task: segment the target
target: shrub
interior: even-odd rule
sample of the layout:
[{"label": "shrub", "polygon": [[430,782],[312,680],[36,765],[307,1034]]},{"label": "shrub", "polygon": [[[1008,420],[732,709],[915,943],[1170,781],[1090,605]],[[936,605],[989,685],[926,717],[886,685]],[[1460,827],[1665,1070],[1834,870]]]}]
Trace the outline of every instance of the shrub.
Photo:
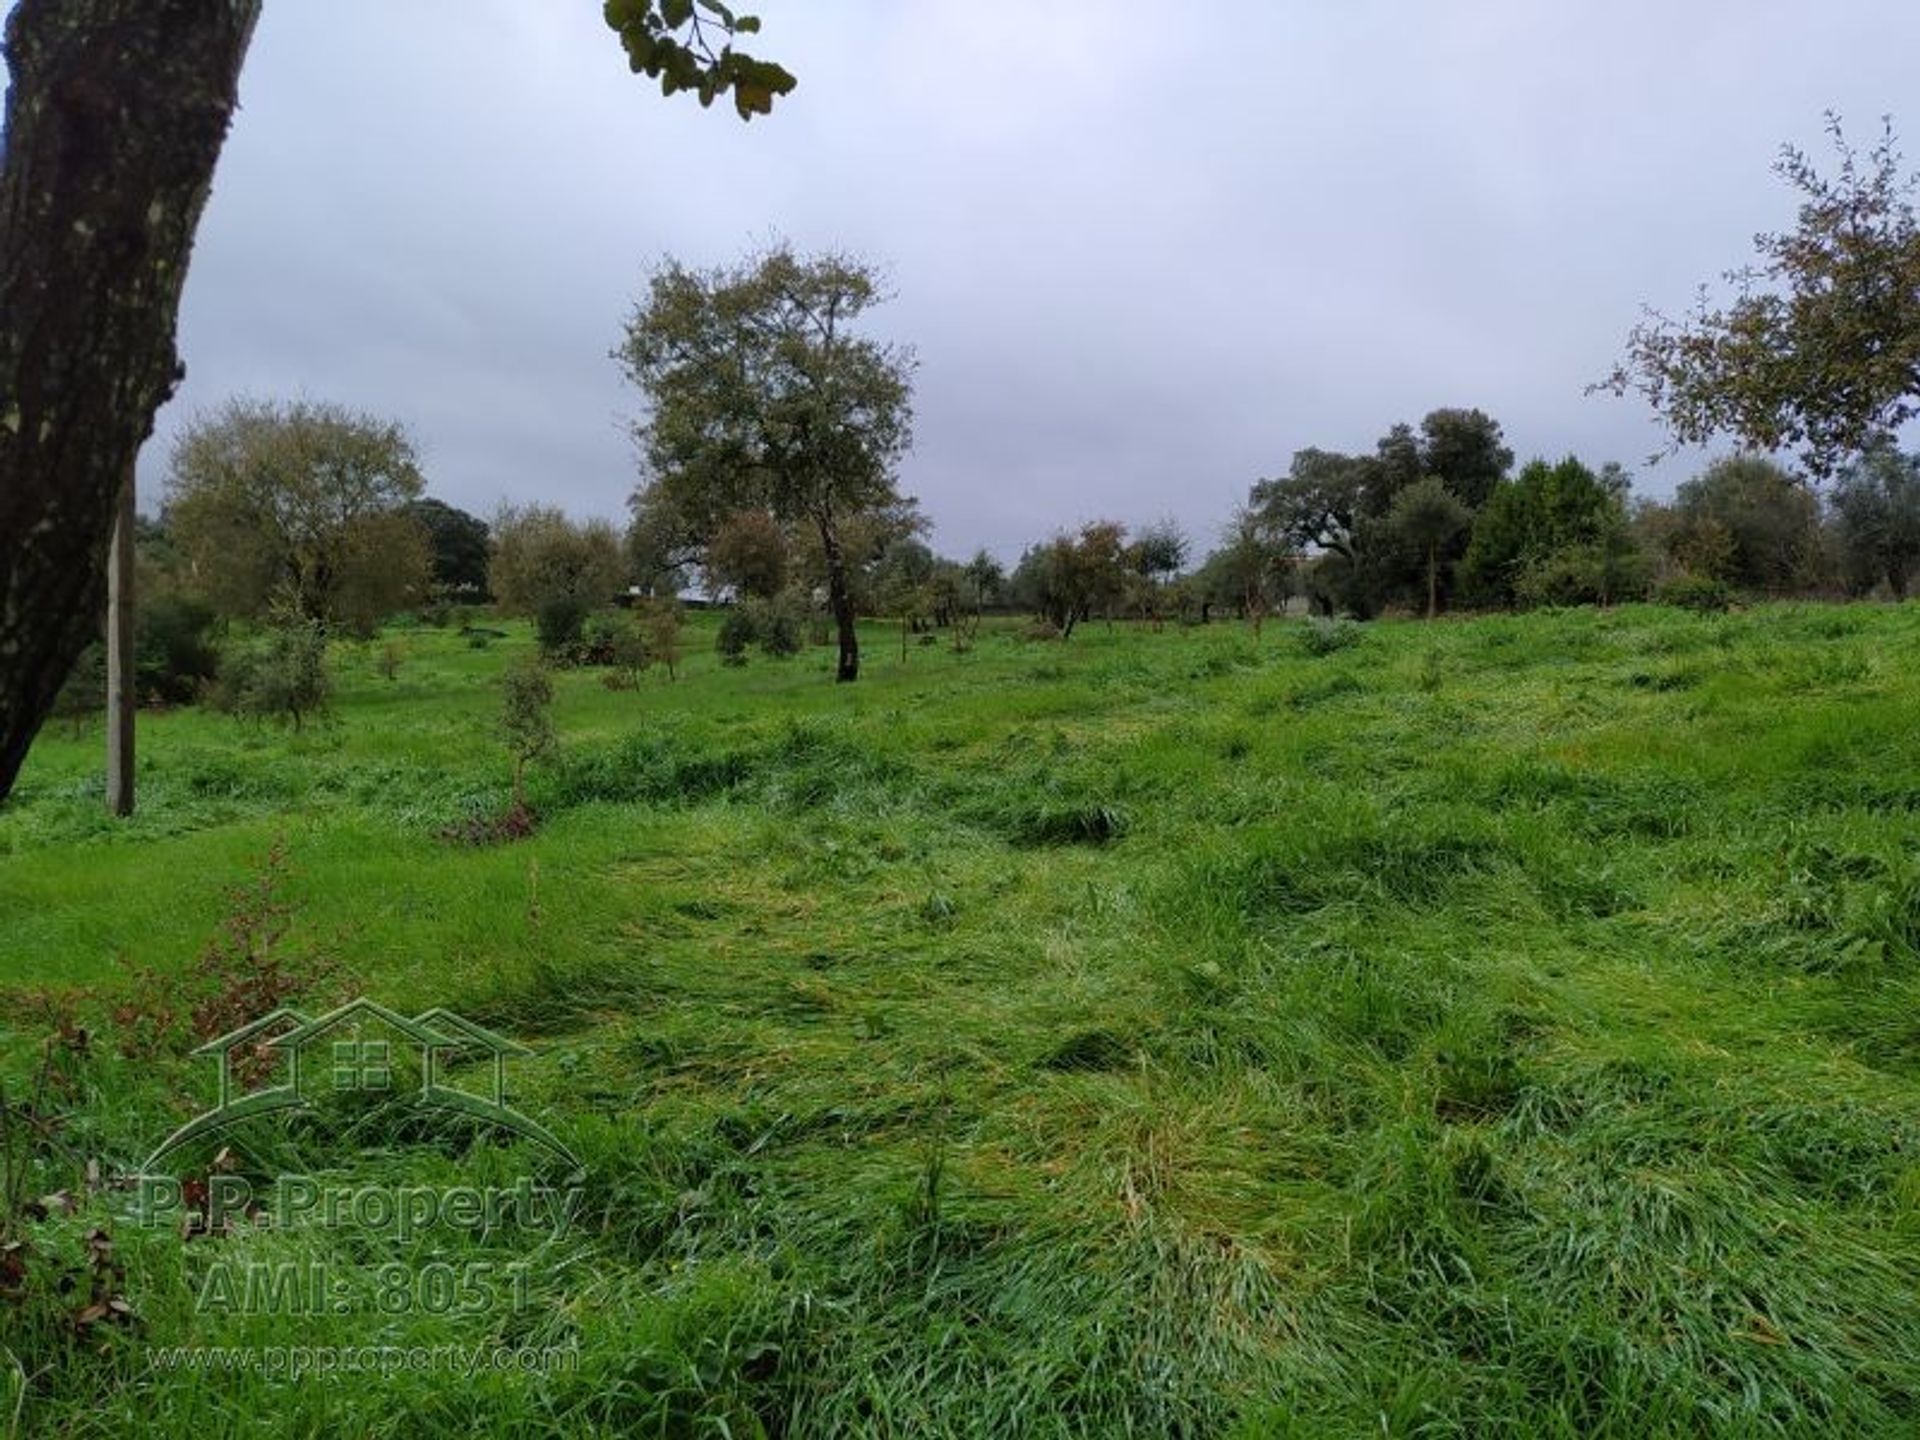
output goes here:
[{"label": "shrub", "polygon": [[219,681],[211,694],[215,708],[244,717],[290,723],[297,733],[308,717],[326,713],[331,699],[331,678],[326,665],[326,633],[320,622],[302,618],[281,617],[257,640],[229,650],[221,662]]},{"label": "shrub", "polygon": [[501,734],[514,760],[513,787],[513,813],[524,812],[524,771],[527,764],[544,757],[554,749],[556,740],[551,718],[553,688],[547,669],[538,660],[528,660],[510,667],[503,678],[503,704],[500,722]]},{"label": "shrub", "polygon": [[677,666],[681,657],[681,630],[685,619],[678,601],[669,598],[648,601],[639,620],[649,658],[665,666],[670,680],[677,679]]},{"label": "shrub", "polygon": [[1300,634],[1300,644],[1308,655],[1319,657],[1359,645],[1364,637],[1364,631],[1358,623],[1347,619],[1329,619],[1322,617],[1311,617]]},{"label": "shrub", "polygon": [[136,648],[137,688],[142,698],[167,704],[182,704],[192,702],[217,675],[220,655],[214,636],[220,620],[212,608],[200,600],[180,595],[159,595],[139,608]]},{"label": "shrub", "polygon": [[52,713],[53,718],[68,721],[74,734],[80,733],[86,722],[103,714],[106,702],[106,648],[103,642],[95,641],[83,652],[55,697]]},{"label": "shrub", "polygon": [[583,632],[589,609],[585,601],[570,593],[555,593],[542,598],[535,608],[535,628],[541,651],[552,660],[565,661],[573,659],[582,644]]},{"label": "shrub", "polygon": [[586,621],[579,642],[570,656],[574,663],[599,666],[613,665],[627,635],[631,633],[623,617],[613,614],[597,614]]},{"label": "shrub", "polygon": [[1541,558],[1525,566],[1513,582],[1514,598],[1520,605],[1531,608],[1583,605],[1600,602],[1604,594],[1606,578],[1595,547],[1570,547]]},{"label": "shrub", "polygon": [[1533,560],[1522,569],[1512,584],[1513,600],[1525,607],[1542,607],[1604,604],[1640,598],[1646,591],[1645,565],[1639,554],[1630,549],[1587,544],[1569,546]]},{"label": "shrub", "polygon": [[1659,585],[1656,595],[1657,602],[1701,613],[1722,612],[1730,608],[1733,600],[1733,591],[1724,581],[1706,576],[1694,574],[1681,574]]},{"label": "shrub", "polygon": [[622,690],[636,688],[641,675],[651,663],[653,658],[645,635],[630,622],[617,618],[604,622],[607,628],[603,634],[589,637],[595,663],[609,667],[605,680],[608,689]]},{"label": "shrub", "polygon": [[770,600],[750,602],[747,608],[751,616],[755,637],[763,651],[770,657],[785,658],[799,653],[804,644],[807,612],[804,602],[790,591]]},{"label": "shrub", "polygon": [[[141,702],[167,705],[192,703],[211,686],[219,673],[221,656],[214,637],[220,622],[214,611],[202,602],[185,596],[162,595],[142,604],[137,615],[134,688]],[[79,723],[104,711],[106,687],[106,645],[98,640],[82,654],[56,698],[52,716]]]},{"label": "shrub", "polygon": [[739,666],[746,664],[746,652],[757,637],[754,618],[745,607],[735,607],[727,612],[722,620],[716,639],[716,648],[724,665]]}]

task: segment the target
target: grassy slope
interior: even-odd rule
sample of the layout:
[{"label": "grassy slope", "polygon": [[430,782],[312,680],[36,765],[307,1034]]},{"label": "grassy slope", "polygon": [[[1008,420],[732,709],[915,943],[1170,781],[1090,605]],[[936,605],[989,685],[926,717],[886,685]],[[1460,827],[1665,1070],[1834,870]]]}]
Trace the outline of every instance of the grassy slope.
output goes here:
[{"label": "grassy slope", "polygon": [[[564,677],[558,716],[566,756],[534,782],[548,825],[529,843],[464,851],[432,836],[503,791],[493,681],[507,654],[417,632],[398,682],[378,679],[371,651],[342,652],[339,723],[295,737],[188,712],[146,722],[142,814],[123,828],[97,816],[97,735],[44,739],[0,828],[0,987],[113,983],[119,963],[184,966],[220,922],[222,897],[277,835],[291,846],[298,931],[345,956],[359,986],[401,1007],[442,1003],[538,1040],[520,1090],[589,1160],[589,1228],[539,1260],[541,1304],[500,1333],[582,1343],[582,1370],[551,1380],[284,1384],[143,1376],[135,1344],[103,1359],[70,1355],[27,1388],[28,1423],[208,1435],[269,1412],[297,1433],[508,1429],[925,1433],[1378,1434],[1912,1433],[1920,1424],[1920,610],[1777,608],[1707,619],[1648,609],[1372,627],[1358,647],[1315,658],[1292,625],[1155,634],[1093,628],[1063,647],[992,635],[970,656],[916,649],[905,666],[881,630],[859,686],[831,687],[818,656],[726,673],[702,650],[681,683],[612,694],[590,674]],[[206,1247],[124,1239],[151,1341],[342,1343],[385,1332],[377,1319],[211,1321],[182,1298]],[[135,1157],[193,1092],[191,1071],[134,1077],[100,1059],[86,1137],[112,1158]],[[18,1065],[37,1036],[0,1007],[0,1037]],[[47,1344],[0,1304],[0,1346]],[[406,1334],[475,1339],[474,1323],[419,1321]],[[0,1351],[0,1435],[20,1384]]]}]

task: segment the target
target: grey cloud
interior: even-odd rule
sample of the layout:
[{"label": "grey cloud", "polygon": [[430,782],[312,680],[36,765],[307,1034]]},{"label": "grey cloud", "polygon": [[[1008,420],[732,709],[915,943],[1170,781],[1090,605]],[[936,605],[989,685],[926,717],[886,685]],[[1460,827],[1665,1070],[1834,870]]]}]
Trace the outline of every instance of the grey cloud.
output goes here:
[{"label": "grey cloud", "polygon": [[[1209,538],[1250,483],[1308,444],[1354,449],[1438,404],[1477,404],[1502,420],[1517,451],[1639,462],[1660,438],[1638,406],[1581,394],[1612,360],[1642,301],[1682,306],[1696,284],[1742,259],[1753,231],[1791,223],[1792,198],[1768,171],[1782,140],[1819,147],[1822,109],[1838,108],[1861,134],[1909,95],[1920,13],[1905,3],[1550,6],[1531,0],[1225,4],[1203,10],[1111,0],[761,2],[763,50],[788,62],[803,84],[772,117],[746,126],[631,78],[592,0],[277,0],[268,7],[189,284],[181,338],[190,378],[142,463],[150,497],[182,417],[236,390],[333,398],[406,418],[424,442],[435,493],[482,512],[504,497],[554,499],[579,512],[619,516],[634,473],[622,420],[636,408],[607,354],[649,265],[669,252],[699,265],[729,260],[769,234],[860,251],[888,264],[898,293],[879,323],[920,352],[917,446],[902,479],[935,519],[941,548],[1013,550],[1056,526],[1103,514],[1138,522],[1168,513]],[[1643,489],[1665,492],[1688,471],[1682,460],[1641,476]]]}]

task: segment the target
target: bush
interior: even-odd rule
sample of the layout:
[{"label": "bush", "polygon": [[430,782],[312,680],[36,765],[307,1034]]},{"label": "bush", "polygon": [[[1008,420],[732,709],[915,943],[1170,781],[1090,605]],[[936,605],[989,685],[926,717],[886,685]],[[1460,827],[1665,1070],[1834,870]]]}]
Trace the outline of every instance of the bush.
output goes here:
[{"label": "bush", "polygon": [[[170,705],[193,703],[209,688],[219,673],[221,656],[214,635],[220,623],[214,611],[199,600],[167,594],[142,605],[137,616],[134,687],[141,703]],[[104,710],[106,687],[106,645],[98,640],[81,655],[56,699],[52,716],[75,721],[99,714]]]},{"label": "bush", "polygon": [[217,674],[221,657],[214,638],[219,622],[213,608],[194,598],[162,594],[140,608],[136,646],[137,690],[143,699],[166,704],[192,703]]},{"label": "bush", "polygon": [[681,632],[684,616],[679,602],[670,598],[647,601],[638,616],[648,660],[665,666],[670,680],[677,678],[677,668],[681,655]]},{"label": "bush", "polygon": [[769,600],[751,601],[744,607],[750,618],[755,639],[765,653],[773,658],[786,658],[799,653],[804,646],[808,607],[798,596],[788,592]]},{"label": "bush", "polygon": [[585,623],[579,642],[569,657],[577,664],[602,666],[616,664],[616,655],[621,649],[624,636],[631,633],[620,617],[600,613]]},{"label": "bush", "polygon": [[753,616],[743,607],[736,606],[723,617],[716,639],[716,648],[724,665],[741,666],[746,663],[746,651],[755,641],[757,634]]},{"label": "bush", "polygon": [[1324,656],[1359,645],[1365,636],[1361,626],[1352,620],[1311,617],[1300,635],[1301,646],[1309,656]]},{"label": "bush", "polygon": [[554,693],[548,670],[536,660],[526,660],[512,666],[502,678],[502,706],[499,731],[514,761],[512,808],[515,813],[525,811],[523,776],[527,765],[551,755],[557,742],[551,716]]},{"label": "bush", "polygon": [[1646,591],[1645,567],[1640,555],[1630,550],[1610,550],[1599,545],[1571,545],[1527,564],[1513,582],[1513,599],[1520,605],[1532,608],[1609,603],[1640,598]]},{"label": "bush", "polygon": [[557,660],[571,660],[581,647],[584,627],[589,611],[587,604],[576,596],[565,593],[550,595],[541,600],[535,611],[535,628],[541,651],[550,658]]},{"label": "bush", "polygon": [[215,708],[244,717],[290,723],[297,733],[308,717],[326,713],[331,700],[331,678],[326,665],[326,633],[320,622],[302,618],[283,618],[272,625],[260,638],[229,650],[222,660],[218,682],[210,692]]},{"label": "bush", "polygon": [[1535,608],[1570,606],[1598,603],[1604,591],[1605,576],[1597,555],[1591,547],[1569,547],[1533,562],[1524,567],[1513,583],[1514,598],[1522,607]]},{"label": "bush", "polygon": [[594,623],[605,628],[598,633],[590,626],[588,636],[588,644],[593,663],[609,667],[603,683],[611,690],[629,690],[637,687],[641,674],[652,664],[653,656],[647,637],[631,622],[624,617],[608,617]]},{"label": "bush", "polygon": [[1734,597],[1731,588],[1722,580],[1695,574],[1683,574],[1666,581],[1658,587],[1655,598],[1660,603],[1702,613],[1724,612],[1730,608]]}]

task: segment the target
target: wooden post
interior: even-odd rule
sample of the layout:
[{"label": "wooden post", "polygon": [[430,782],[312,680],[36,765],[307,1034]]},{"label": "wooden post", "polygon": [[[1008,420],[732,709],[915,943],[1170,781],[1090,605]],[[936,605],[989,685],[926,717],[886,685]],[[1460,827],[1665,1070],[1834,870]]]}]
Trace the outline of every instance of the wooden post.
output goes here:
[{"label": "wooden post", "polygon": [[135,720],[136,698],[135,649],[135,541],[136,505],[134,465],[129,465],[121,492],[110,554],[107,635],[107,801],[110,814],[123,817],[132,815],[135,805]]}]

